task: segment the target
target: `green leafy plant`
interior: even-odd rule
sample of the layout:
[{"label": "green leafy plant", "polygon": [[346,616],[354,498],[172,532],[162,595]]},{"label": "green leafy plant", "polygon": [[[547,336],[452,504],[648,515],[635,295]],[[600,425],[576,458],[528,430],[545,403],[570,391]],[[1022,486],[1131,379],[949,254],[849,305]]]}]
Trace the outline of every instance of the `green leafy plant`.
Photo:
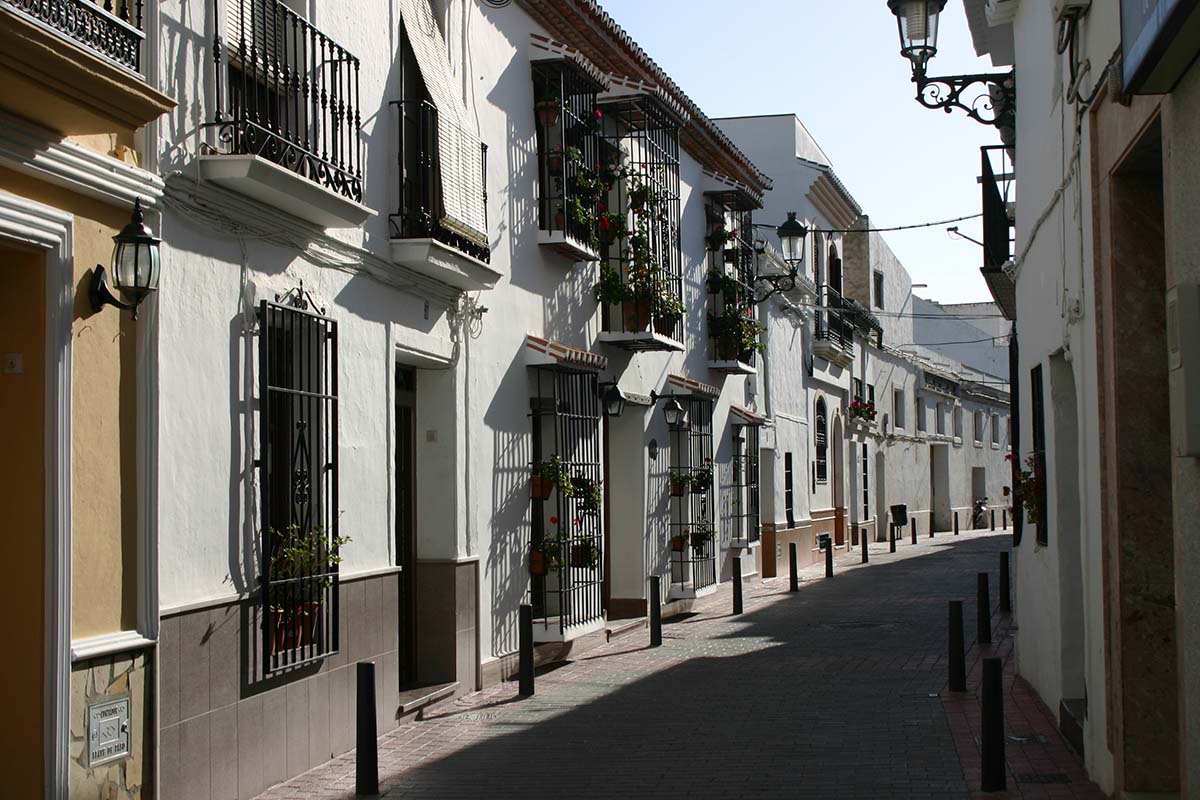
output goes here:
[{"label": "green leafy plant", "polygon": [[764,329],[752,317],[745,314],[710,314],[708,315],[709,333],[716,344],[720,355],[725,358],[741,358],[744,353],[764,352],[766,348],[760,337]]},{"label": "green leafy plant", "polygon": [[711,524],[706,521],[700,521],[692,525],[690,532],[691,546],[696,550],[702,550],[707,543],[715,540],[716,533]]},{"label": "green leafy plant", "polygon": [[600,265],[600,278],[595,288],[597,301],[601,303],[618,304],[631,299],[633,295],[629,288],[622,279],[619,268],[605,262]]},{"label": "green leafy plant", "polygon": [[601,508],[603,497],[603,482],[584,478],[578,478],[573,480],[576,486],[576,495],[579,499],[581,512],[587,514],[597,514]]},{"label": "green leafy plant", "polygon": [[680,297],[666,290],[665,284],[655,295],[652,302],[652,312],[657,323],[665,327],[673,328],[678,321],[682,318],[685,312],[685,307]]},{"label": "green leafy plant", "polygon": [[[1014,498],[1025,511],[1030,524],[1039,524],[1044,514],[1042,503],[1045,481],[1045,468],[1043,458],[1040,453],[1034,452],[1027,457],[1025,463],[1030,469],[1019,469],[1017,482],[1013,492]],[[1011,453],[1006,456],[1007,460],[1014,461],[1018,457]]]},{"label": "green leafy plant", "polygon": [[535,461],[532,469],[534,476],[539,477],[544,481],[553,482],[564,497],[572,497],[575,490],[570,475],[556,453],[548,459]]},{"label": "green leafy plant", "polygon": [[271,582],[285,581],[272,592],[273,605],[278,608],[290,608],[300,603],[319,602],[323,591],[333,585],[333,574],[342,560],[341,548],[352,540],[347,536],[329,536],[321,526],[314,526],[306,530],[294,523],[279,531],[272,528],[272,538],[277,543],[271,563]]},{"label": "green leafy plant", "polygon": [[711,489],[713,481],[712,468],[712,459],[706,458],[702,463],[700,467],[694,470],[691,477],[691,491],[695,494],[705,494]]}]

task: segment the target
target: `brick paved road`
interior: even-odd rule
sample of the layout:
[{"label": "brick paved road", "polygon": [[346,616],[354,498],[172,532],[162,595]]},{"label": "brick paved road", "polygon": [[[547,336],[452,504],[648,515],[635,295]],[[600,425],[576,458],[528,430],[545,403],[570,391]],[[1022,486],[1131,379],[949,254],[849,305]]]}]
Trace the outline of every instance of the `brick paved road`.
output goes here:
[{"label": "brick paved road", "polygon": [[[538,677],[536,698],[518,701],[511,682],[435,708],[425,718],[380,738],[381,787],[387,798],[665,797],[830,798],[959,798],[978,796],[978,704],[974,697],[980,651],[974,646],[969,654],[971,679],[967,696],[946,693],[945,632],[947,600],[964,599],[968,642],[973,639],[975,574],[989,569],[995,598],[997,553],[1009,544],[1008,534],[940,536],[888,555],[886,546],[875,545],[870,566],[858,566],[858,555],[848,556],[833,580],[824,580],[822,566],[804,571],[801,592],[789,595],[786,578],[746,582],[745,615],[729,616],[729,587],[704,602],[700,614],[665,625],[663,647],[647,649],[643,632],[619,639]],[[1024,684],[1008,676],[1009,733],[1023,741],[1009,740],[1009,794],[996,796],[1039,798],[1103,797],[1082,775],[1082,768],[1055,732],[1053,720]],[[352,752],[264,794],[271,800],[353,797]],[[994,654],[1010,654],[1009,619],[996,615]]]}]

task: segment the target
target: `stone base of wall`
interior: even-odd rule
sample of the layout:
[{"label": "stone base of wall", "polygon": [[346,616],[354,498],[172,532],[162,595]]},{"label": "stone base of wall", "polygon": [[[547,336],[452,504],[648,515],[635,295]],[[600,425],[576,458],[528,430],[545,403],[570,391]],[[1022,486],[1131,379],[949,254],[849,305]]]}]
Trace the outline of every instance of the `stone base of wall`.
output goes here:
[{"label": "stone base of wall", "polygon": [[[153,754],[153,736],[146,736],[151,720],[153,681],[150,666],[153,662],[153,650],[142,650],[76,663],[71,674],[69,766],[68,775],[71,797],[111,800],[150,800],[154,797]],[[88,765],[88,705],[123,698],[129,700],[129,755],[94,767]]]},{"label": "stone base of wall", "polygon": [[181,798],[248,798],[353,748],[355,731],[356,663],[369,660],[376,663],[376,721],[380,734],[396,727],[399,689],[398,632],[398,577],[395,573],[343,581],[340,588],[339,650],[318,662],[265,676],[261,674],[261,643],[256,600],[239,601],[164,617],[161,623],[159,647],[160,788],[162,800]]}]

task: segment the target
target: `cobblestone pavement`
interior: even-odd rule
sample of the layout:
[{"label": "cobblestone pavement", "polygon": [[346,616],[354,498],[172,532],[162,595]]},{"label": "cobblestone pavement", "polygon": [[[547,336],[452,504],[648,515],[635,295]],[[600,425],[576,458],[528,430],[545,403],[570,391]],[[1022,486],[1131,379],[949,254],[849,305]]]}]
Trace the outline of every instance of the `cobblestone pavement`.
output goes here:
[{"label": "cobblestone pavement", "polygon": [[[729,585],[700,603],[698,614],[666,623],[662,648],[647,649],[643,630],[618,639],[538,677],[535,698],[519,700],[512,682],[434,707],[426,716],[379,739],[380,789],[387,798],[663,797],[682,798],[964,798],[980,796],[977,689],[982,655],[1011,655],[1011,619],[995,613],[993,646],[970,646],[968,693],[955,696],[946,691],[946,601],[962,598],[968,643],[974,639],[976,572],[990,570],[995,603],[999,552],[1010,545],[1007,533],[990,534],[939,535],[889,554],[886,545],[873,545],[870,565],[860,566],[858,553],[841,555],[834,579],[823,579],[823,565],[803,570],[801,591],[789,594],[786,577],[745,582],[745,614],[732,617]],[[1009,792],[986,797],[1102,798],[1055,729],[1054,719],[1020,678],[1016,679],[1006,670]],[[353,751],[261,795],[272,800],[354,797]]]}]

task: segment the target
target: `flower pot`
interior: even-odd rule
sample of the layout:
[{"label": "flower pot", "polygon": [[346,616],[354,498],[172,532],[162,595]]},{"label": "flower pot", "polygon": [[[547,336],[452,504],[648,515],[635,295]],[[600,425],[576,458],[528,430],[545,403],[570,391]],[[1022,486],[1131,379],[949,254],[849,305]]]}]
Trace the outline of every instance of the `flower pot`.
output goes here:
[{"label": "flower pot", "polygon": [[543,501],[548,499],[555,485],[553,481],[541,476],[536,475],[531,477],[531,498]]},{"label": "flower pot", "polygon": [[678,535],[671,537],[670,543],[672,551],[677,552],[682,552],[686,545],[687,537],[683,535]]},{"label": "flower pot", "polygon": [[639,332],[646,331],[649,327],[651,320],[650,304],[645,301],[630,300],[622,303],[623,310],[624,328],[625,332]]},{"label": "flower pot", "polygon": [[547,168],[551,177],[561,177],[563,170],[563,156],[559,153],[555,153],[548,156],[547,161]]},{"label": "flower pot", "polygon": [[677,320],[660,318],[655,318],[654,323],[655,332],[664,336],[673,336],[675,331]]},{"label": "flower pot", "polygon": [[688,484],[683,482],[671,482],[671,496],[684,496]]},{"label": "flower pot", "polygon": [[566,227],[566,221],[564,212],[561,209],[556,212],[554,219],[554,229],[560,231],[565,231]]},{"label": "flower pot", "polygon": [[754,357],[754,349],[744,349],[738,353],[738,360],[743,363],[748,364],[752,364]]},{"label": "flower pot", "polygon": [[314,601],[300,603],[295,612],[295,616],[297,633],[296,640],[298,646],[306,646],[316,642],[315,632],[319,609],[319,603]]},{"label": "flower pot", "polygon": [[270,612],[272,619],[272,627],[270,645],[271,654],[274,655],[294,649],[296,640],[295,636],[296,632],[293,622],[294,612],[281,608],[271,608]]},{"label": "flower pot", "polygon": [[706,533],[693,532],[690,537],[691,545],[694,550],[701,550],[709,540],[709,535]]},{"label": "flower pot", "polygon": [[557,125],[560,118],[561,107],[558,101],[539,101],[535,107],[539,123],[544,127],[549,128]]},{"label": "flower pot", "polygon": [[530,554],[529,569],[532,576],[545,576],[549,570],[549,565],[545,553],[539,550],[532,550]]}]

